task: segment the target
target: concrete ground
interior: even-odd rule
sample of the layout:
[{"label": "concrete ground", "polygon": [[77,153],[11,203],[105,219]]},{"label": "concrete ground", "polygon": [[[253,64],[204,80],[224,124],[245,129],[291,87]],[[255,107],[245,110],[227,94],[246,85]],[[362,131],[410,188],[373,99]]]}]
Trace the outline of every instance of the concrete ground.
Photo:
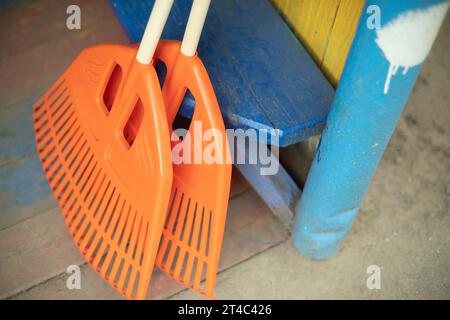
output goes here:
[{"label": "concrete ground", "polygon": [[[217,296],[224,299],[390,299],[450,299],[450,53],[450,15],[446,20],[384,155],[366,196],[359,215],[341,249],[333,259],[319,262],[306,259],[299,255],[289,239],[221,273],[218,278]],[[368,290],[366,284],[368,278],[367,267],[375,264],[381,268],[381,290]],[[187,290],[171,297],[175,299],[197,299],[199,295]]]}]

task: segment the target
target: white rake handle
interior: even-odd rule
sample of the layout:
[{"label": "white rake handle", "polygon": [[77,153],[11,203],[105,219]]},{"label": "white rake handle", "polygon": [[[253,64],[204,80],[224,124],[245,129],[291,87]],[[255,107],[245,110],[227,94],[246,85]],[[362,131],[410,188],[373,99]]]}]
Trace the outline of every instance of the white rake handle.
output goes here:
[{"label": "white rake handle", "polygon": [[204,24],[208,11],[211,0],[194,0],[193,3],[188,20],[185,31],[181,47],[181,53],[186,56],[194,56],[197,50],[198,45]]},{"label": "white rake handle", "polygon": [[170,12],[171,8],[173,4],[173,0],[156,0],[155,2],[150,16],[136,56],[136,59],[142,64],[149,64],[152,59],[163,30]]}]

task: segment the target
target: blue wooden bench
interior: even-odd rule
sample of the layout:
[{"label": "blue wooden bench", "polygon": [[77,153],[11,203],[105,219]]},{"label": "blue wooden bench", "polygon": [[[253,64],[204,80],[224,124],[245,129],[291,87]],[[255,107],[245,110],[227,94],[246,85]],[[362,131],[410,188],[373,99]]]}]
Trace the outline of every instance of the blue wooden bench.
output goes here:
[{"label": "blue wooden bench", "polygon": [[[303,140],[321,132],[334,94],[334,90],[302,46],[296,39],[280,16],[268,1],[254,0],[231,0],[223,1],[217,0],[212,2],[198,50],[212,80],[227,128],[279,129],[279,145],[283,147]],[[110,0],[119,19],[133,42],[139,42],[144,31],[153,1]],[[166,39],[182,39],[192,0],[176,0],[162,37]],[[192,113],[193,100],[189,99],[184,103],[183,114],[187,116]]]},{"label": "blue wooden bench", "polygon": [[[200,43],[198,52],[210,75],[224,119],[227,128],[255,129],[255,131],[277,129],[279,141],[268,138],[268,143],[284,147],[301,141],[320,133],[324,126],[334,94],[334,90],[306,51],[293,34],[269,1],[253,0],[216,0],[212,2]],[[289,224],[293,213],[293,208],[300,195],[299,189],[283,168],[275,176],[260,176],[259,165],[237,165],[237,167],[271,208],[285,223]],[[110,0],[111,5],[128,34],[132,42],[139,42],[143,33],[154,1],[124,0]],[[164,39],[182,39],[192,0],[176,0],[163,34]],[[190,117],[195,102],[188,98],[182,104],[182,115]]]}]

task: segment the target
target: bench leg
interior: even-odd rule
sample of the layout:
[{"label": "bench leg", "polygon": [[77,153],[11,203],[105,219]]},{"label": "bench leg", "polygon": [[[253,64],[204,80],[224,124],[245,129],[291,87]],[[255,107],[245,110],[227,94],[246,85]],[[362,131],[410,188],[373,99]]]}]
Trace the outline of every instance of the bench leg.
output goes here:
[{"label": "bench leg", "polygon": [[[309,174],[298,206],[293,236],[294,245],[304,256],[316,259],[326,259],[334,255],[351,226],[359,210],[361,202],[415,82],[423,63],[436,36],[448,8],[448,2],[436,0],[373,0],[367,2],[341,79]],[[376,27],[377,13],[380,17],[381,27]]]},{"label": "bench leg", "polygon": [[263,200],[280,222],[289,230],[291,229],[294,217],[295,207],[300,197],[301,193],[300,189],[279,161],[277,157],[272,152],[272,161],[277,163],[271,163],[272,168],[277,168],[274,173],[266,175],[261,175],[261,169],[266,166],[261,165],[259,161],[255,164],[250,163],[248,146],[246,146],[246,160],[244,164],[235,163],[235,166]]}]

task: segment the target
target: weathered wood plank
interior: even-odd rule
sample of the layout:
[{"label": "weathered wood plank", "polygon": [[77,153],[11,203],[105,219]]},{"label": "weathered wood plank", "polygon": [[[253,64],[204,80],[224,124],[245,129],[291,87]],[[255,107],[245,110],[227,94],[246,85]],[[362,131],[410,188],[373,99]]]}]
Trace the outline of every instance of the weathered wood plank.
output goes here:
[{"label": "weathered wood plank", "polygon": [[[47,213],[0,232],[0,296],[5,298],[64,272],[69,264],[83,264],[82,258],[73,244],[57,208]],[[230,200],[220,265],[221,271],[264,250],[286,239],[287,233],[280,223],[274,219],[267,207],[258,197],[254,191],[249,190]],[[43,285],[35,287],[28,291],[18,295],[14,298],[38,299],[42,298],[55,299],[103,298],[108,299],[121,298],[89,267],[83,267],[82,290],[66,290],[65,276],[55,278]],[[156,271],[149,294],[148,298],[166,298],[185,288]]]},{"label": "weathered wood plank", "polygon": [[278,220],[274,217],[265,203],[261,200],[253,189],[249,189],[239,196],[230,200],[229,205],[221,258],[219,266],[221,270],[228,268],[233,265],[286,239],[288,235],[287,231]]},{"label": "weathered wood plank", "polygon": [[57,206],[43,171],[37,155],[25,158],[7,165],[0,168],[0,230],[16,224],[22,221],[40,214],[49,210]]},{"label": "weathered wood plank", "polygon": [[[80,31],[77,37],[50,42],[45,46],[37,46],[25,51],[18,47],[11,51],[11,55],[0,61],[6,70],[0,77],[6,79],[7,75],[13,75],[8,87],[0,89],[2,100],[0,104],[8,107],[1,110],[1,126],[0,146],[8,153],[2,153],[0,160],[0,204],[0,252],[0,296],[9,296],[63,272],[69,264],[83,264],[82,259],[73,245],[57,209],[48,210],[56,206],[37,158],[34,152],[34,142],[30,112],[33,100],[11,106],[13,104],[26,99],[45,89],[82,48],[92,43],[110,42],[101,37],[109,38],[115,41],[124,35],[120,32],[112,32],[108,22],[104,25],[94,27],[88,32]],[[231,249],[225,249],[228,242],[224,242],[224,257],[228,257],[226,252],[242,252],[236,257],[244,259],[246,255],[271,245],[277,239],[283,239],[285,231],[270,215],[260,200],[252,192],[254,199],[247,201],[247,206],[251,206],[253,200],[258,201],[265,214],[263,218],[248,218],[235,214],[243,209],[248,211],[247,216],[262,211],[256,206],[246,209],[244,205],[237,205],[233,210],[231,224],[236,230],[231,229],[232,235],[225,236],[232,239]],[[163,275],[156,273],[150,297],[161,297],[161,288],[172,291],[166,292],[166,296],[179,291],[182,287],[170,281]],[[231,196],[235,197],[230,203],[230,211],[237,199],[246,198],[248,185],[239,176],[233,180]],[[235,255],[231,254],[231,258],[223,258],[225,267],[233,263]],[[92,272],[92,278],[99,278],[90,268],[86,267],[87,273]],[[17,88],[20,79],[26,82],[25,86]],[[65,56],[66,58],[53,61],[56,56]],[[31,61],[31,65],[21,66],[25,61]],[[94,34],[104,30],[99,38]],[[240,225],[246,223],[248,227],[240,229]],[[50,71],[44,75],[39,73],[43,70]],[[104,284],[112,293],[116,293]]]},{"label": "weathered wood plank", "polygon": [[[41,166],[37,153],[35,153],[34,137],[31,126],[29,129],[26,125],[21,132],[20,127],[16,127],[15,133],[20,137],[16,136],[5,142],[6,137],[0,136],[0,148],[6,152],[0,155],[0,159],[6,155],[11,155],[6,148],[13,145],[19,141],[23,141],[23,145],[17,146],[15,155],[19,157],[18,151],[23,152],[19,155],[28,155],[18,159],[13,159],[8,163],[0,166],[0,230],[8,227],[26,219],[37,215],[57,206]],[[250,187],[247,181],[241,176],[237,170],[233,170],[232,180],[231,184],[230,197],[233,197],[245,191]],[[2,122],[3,118],[0,118],[0,128],[6,128],[1,130],[3,132],[8,129],[12,121]],[[22,111],[19,107],[17,110]],[[31,151],[32,155],[28,156]]]},{"label": "weathered wood plank", "polygon": [[83,49],[89,46],[100,43],[125,43],[127,40],[125,35],[116,21],[110,19],[106,21],[99,21],[99,25],[92,28],[86,28],[79,31],[67,31],[66,36],[59,37],[56,41],[48,43],[44,46],[36,46],[31,49],[15,55],[9,56],[0,60],[0,67],[2,71],[0,74],[0,95],[1,99],[0,104],[0,108],[29,100],[42,94],[58,77],[78,54]]},{"label": "weathered wood plank", "polygon": [[65,222],[58,209],[54,209],[44,214],[40,215],[4,230],[0,230],[0,298],[4,298],[21,291],[57,275],[64,271],[69,265],[83,263],[83,258],[74,245],[70,236],[66,229]]},{"label": "weathered wood plank", "polygon": [[26,4],[27,3],[33,1],[31,0],[2,0],[0,3],[0,10],[8,10],[13,8],[14,7]]},{"label": "weathered wood plank", "polygon": [[34,99],[19,104],[13,107],[0,109],[0,149],[2,150],[0,154],[0,168],[7,164],[7,163],[26,156],[36,152],[36,148],[33,125],[33,112],[32,108],[35,102]]},{"label": "weathered wood plank", "polygon": [[16,7],[6,11],[0,11],[0,45],[2,49],[0,53],[0,59],[29,50],[37,46],[42,46],[50,42],[58,41],[62,38],[78,32],[68,30],[66,26],[66,20],[68,16],[66,12],[68,6],[74,4],[78,5],[81,10],[81,29],[89,29],[99,25],[107,21],[113,21],[115,17],[107,2],[108,1],[77,0],[76,2],[69,0],[43,0],[33,2],[25,6]]}]

